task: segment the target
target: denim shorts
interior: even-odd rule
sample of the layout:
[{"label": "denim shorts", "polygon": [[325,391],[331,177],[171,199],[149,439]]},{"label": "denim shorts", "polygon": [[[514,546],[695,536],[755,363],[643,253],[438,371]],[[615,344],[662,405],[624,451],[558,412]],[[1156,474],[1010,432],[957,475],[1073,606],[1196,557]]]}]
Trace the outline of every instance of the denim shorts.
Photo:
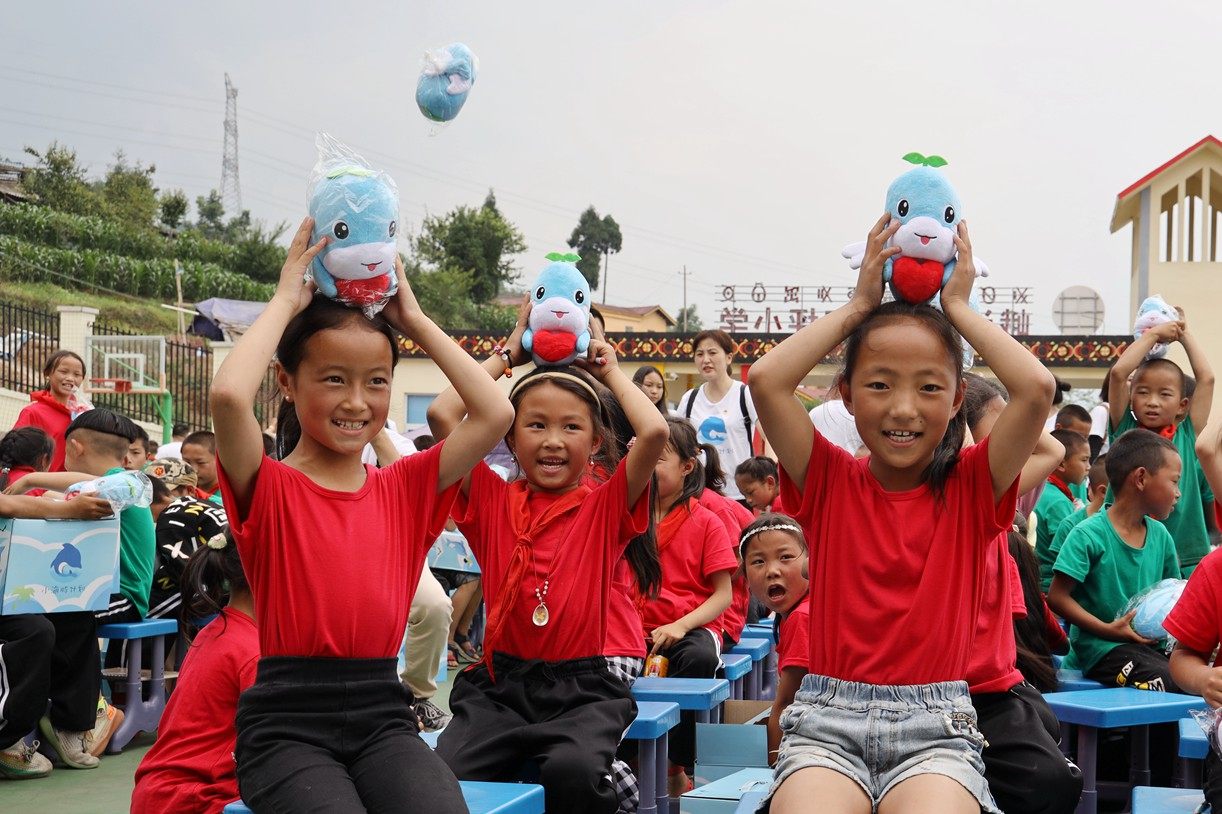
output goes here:
[{"label": "denim shorts", "polygon": [[986,744],[976,724],[976,716],[965,681],[903,686],[872,685],[807,674],[793,702],[780,716],[782,738],[769,799],[789,776],[805,768],[827,768],[853,779],[871,800],[875,811],[880,800],[898,783],[918,775],[935,774],[951,777],[973,795],[986,813],[1001,814],[988,790],[981,753]]}]

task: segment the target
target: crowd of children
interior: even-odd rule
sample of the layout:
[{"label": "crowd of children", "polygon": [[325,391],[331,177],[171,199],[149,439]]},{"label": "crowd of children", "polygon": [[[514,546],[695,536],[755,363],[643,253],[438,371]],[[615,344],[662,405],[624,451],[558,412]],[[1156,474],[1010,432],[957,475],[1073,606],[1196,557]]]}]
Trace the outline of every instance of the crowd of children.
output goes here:
[{"label": "crowd of children", "polygon": [[[1068,653],[1065,666],[1108,685],[1195,693],[1222,708],[1222,671],[1210,661],[1222,640],[1222,567],[1208,542],[1222,479],[1222,422],[1208,423],[1215,377],[1182,317],[1133,341],[1108,374],[1105,428],[1081,405],[1053,403],[1063,388],[1022,346],[967,305],[975,269],[966,224],[955,233],[958,262],[937,307],[883,301],[883,270],[898,223],[885,216],[872,228],[851,301],[792,335],[751,366],[747,383],[732,378],[733,341],[718,330],[699,333],[692,345],[702,384],[668,408],[662,371],[646,365],[629,378],[595,325],[589,352],[572,365],[512,375],[530,361],[521,344],[528,310],[499,351],[481,364],[459,349],[422,311],[400,266],[397,293],[376,318],[315,295],[304,273],[327,239],[310,246],[308,218],[295,236],[273,298],[220,368],[210,392],[214,431],[179,426],[159,452],[139,424],[83,400],[84,360],[65,350],[47,360],[47,384],[0,443],[0,516],[98,518],[111,513],[105,500],[55,498],[75,482],[139,467],[152,481],[152,504],[119,513],[119,582],[104,612],[0,617],[0,776],[39,777],[52,770],[34,737],[67,768],[92,769],[123,716],[101,693],[99,623],[175,617],[189,633],[180,674],[152,746],[136,773],[132,812],[215,812],[239,795],[253,811],[467,811],[457,781],[539,778],[549,811],[632,812],[634,781],[619,744],[637,709],[630,688],[648,664],[676,677],[714,677],[749,620],[770,615],[776,627],[778,678],[768,726],[769,811],[1072,812],[1081,793],[1082,773],[1061,754],[1059,724],[1042,695],[1058,687],[1053,653]],[[428,409],[429,434],[410,450],[387,429],[398,332],[426,351],[451,384]],[[1188,586],[1166,622],[1176,649],[1137,634],[1127,602],[1162,579],[1185,576]],[[845,361],[828,408],[808,414],[794,390],[842,342]],[[694,721],[686,712],[669,737],[670,793],[690,789],[695,756]],[[427,568],[428,548],[447,534],[470,547],[480,574]],[[254,414],[263,373],[274,359],[282,401],[273,444]],[[457,673],[446,713],[432,704],[432,669],[446,650]],[[1170,359],[1147,357],[1155,343],[1180,343],[1191,365],[1191,379]],[[1222,761],[1206,761],[1206,796],[1222,805]],[[962,372],[964,340],[983,358],[995,379]],[[486,462],[503,443],[511,471]],[[407,627],[408,670],[395,672]],[[481,606],[487,615],[481,638],[472,635]],[[435,750],[419,734],[440,729]]]}]

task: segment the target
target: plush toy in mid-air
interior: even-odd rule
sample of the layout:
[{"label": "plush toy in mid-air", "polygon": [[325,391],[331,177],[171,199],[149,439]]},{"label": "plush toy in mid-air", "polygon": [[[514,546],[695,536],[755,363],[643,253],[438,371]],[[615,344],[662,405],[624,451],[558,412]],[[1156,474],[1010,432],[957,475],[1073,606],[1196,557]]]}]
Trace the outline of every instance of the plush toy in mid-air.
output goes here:
[{"label": "plush toy in mid-air", "polygon": [[330,136],[322,132],[316,139],[319,157],[311,176],[308,213],[315,220],[312,243],[327,235],[329,242],[313,261],[309,274],[323,294],[347,305],[359,307],[369,316],[376,314],[397,291],[395,269],[398,198],[396,185],[386,173],[373,169],[364,159]]},{"label": "plush toy in mid-air", "polygon": [[[958,195],[939,168],[948,163],[941,156],[909,153],[903,159],[918,166],[895,179],[888,188],[886,202],[888,213],[901,224],[887,246],[899,246],[903,252],[885,262],[883,278],[896,298],[913,303],[927,302],[936,297],[953,273],[956,260],[955,238],[962,208]],[[865,242],[849,244],[842,252],[853,268],[859,268],[864,256]],[[987,276],[987,269],[979,258],[975,258],[978,275]]]},{"label": "plush toy in mid-air", "polygon": [[546,257],[551,263],[540,272],[530,293],[531,305],[527,328],[522,337],[522,348],[531,353],[536,366],[561,366],[569,364],[588,350],[591,337],[588,330],[591,304],[591,294],[588,282],[574,264],[581,258],[573,254],[550,253]]},{"label": "plush toy in mid-air", "polygon": [[[1179,321],[1182,317],[1177,309],[1169,304],[1158,294],[1145,298],[1139,307],[1134,326],[1134,339],[1139,338],[1145,333],[1153,328],[1166,323]],[[1164,343],[1156,343],[1147,355],[1147,358],[1162,358],[1168,352],[1168,345]]]},{"label": "plush toy in mid-air", "polygon": [[478,69],[478,60],[468,47],[460,43],[453,44],[426,52],[416,91],[417,105],[426,118],[436,122],[448,122],[454,119],[462,108],[477,77]]}]

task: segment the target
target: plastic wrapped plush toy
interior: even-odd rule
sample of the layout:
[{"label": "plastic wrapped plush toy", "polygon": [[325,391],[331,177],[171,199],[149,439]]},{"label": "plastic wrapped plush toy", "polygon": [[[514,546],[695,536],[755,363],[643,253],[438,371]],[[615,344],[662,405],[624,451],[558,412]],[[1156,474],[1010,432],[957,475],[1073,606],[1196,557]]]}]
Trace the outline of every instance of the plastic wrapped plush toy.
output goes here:
[{"label": "plastic wrapped plush toy", "polygon": [[1165,639],[1169,635],[1162,625],[1182,594],[1187,581],[1182,579],[1164,579],[1132,597],[1118,614],[1117,619],[1136,609],[1136,614],[1131,622],[1131,627],[1140,635],[1148,639],[1157,640]]},{"label": "plastic wrapped plush toy", "polygon": [[478,71],[478,60],[468,47],[460,43],[453,44],[426,52],[416,91],[416,103],[426,118],[436,122],[448,122],[454,119],[461,110],[476,79]]},{"label": "plastic wrapped plush toy", "polygon": [[[1139,307],[1134,326],[1134,339],[1140,338],[1146,331],[1163,324],[1180,320],[1181,316],[1178,310],[1169,304],[1158,294],[1145,298]],[[1164,343],[1156,343],[1147,355],[1147,358],[1160,358],[1166,355],[1169,347]]]},{"label": "plastic wrapped plush toy", "polygon": [[115,514],[129,507],[147,507],[151,505],[153,494],[152,484],[148,476],[140,471],[124,471],[93,480],[80,482],[72,485],[65,492],[65,499],[70,500],[82,494],[90,494],[109,501]]},{"label": "plastic wrapped plush toy", "polygon": [[[882,278],[896,298],[913,303],[927,302],[935,298],[952,275],[956,260],[955,234],[963,212],[958,195],[939,168],[948,163],[939,156],[924,156],[919,153],[909,153],[903,159],[918,166],[895,179],[888,188],[886,201],[887,211],[902,224],[887,244],[901,247],[902,253],[886,261]],[[853,268],[859,268],[864,256],[865,242],[849,244],[842,252]],[[987,266],[976,256],[977,274],[987,276]]]},{"label": "plastic wrapped plush toy", "polygon": [[545,257],[552,262],[541,271],[531,290],[531,309],[522,341],[523,348],[532,354],[535,364],[539,366],[561,366],[569,364],[588,350],[591,337],[588,330],[591,300],[589,283],[574,264],[580,259],[579,255],[552,253]]},{"label": "plastic wrapped plush toy", "polygon": [[329,242],[313,261],[309,274],[322,294],[347,305],[359,307],[372,318],[398,290],[395,272],[396,245],[395,240],[399,208],[396,184],[386,173],[374,169],[361,157],[327,134],[322,133],[315,137],[320,156],[311,176],[309,191],[309,214],[315,221],[312,243],[328,235]]}]

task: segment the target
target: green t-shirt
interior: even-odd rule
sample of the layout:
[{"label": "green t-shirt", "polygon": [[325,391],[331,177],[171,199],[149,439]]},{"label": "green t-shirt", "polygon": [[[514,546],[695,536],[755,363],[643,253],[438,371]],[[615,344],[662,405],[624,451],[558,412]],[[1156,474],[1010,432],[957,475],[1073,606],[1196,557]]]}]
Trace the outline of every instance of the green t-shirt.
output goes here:
[{"label": "green t-shirt", "polygon": [[1040,569],[1041,584],[1050,584],[1055,560],[1050,548],[1055,533],[1061,522],[1076,510],[1074,503],[1052,483],[1046,483],[1034,508],[1034,513],[1037,519],[1035,551]]},{"label": "green t-shirt", "polygon": [[1068,487],[1075,501],[1085,504],[1090,501],[1088,492],[1089,488],[1088,483],[1085,479],[1083,482],[1075,484],[1069,484]]},{"label": "green t-shirt", "polygon": [[1047,595],[1051,582],[1054,564],[1065,539],[1073,528],[1087,517],[1087,511],[1085,506],[1076,510],[1065,518],[1057,527],[1049,547],[1049,560],[1046,576],[1044,570],[1044,564],[1042,560],[1040,564],[1041,588],[1042,592]]},{"label": "green t-shirt", "polygon": [[[1174,542],[1162,523],[1147,517],[1145,545],[1140,549],[1131,547],[1121,539],[1108,519],[1109,507],[1082,521],[1065,538],[1055,564],[1055,570],[1078,582],[1070,594],[1084,609],[1102,621],[1111,622],[1132,596],[1165,578],[1178,578],[1180,574]],[[1072,666],[1085,671],[1092,669],[1105,654],[1122,643],[1099,638],[1072,625],[1070,629]]]},{"label": "green t-shirt", "polygon": [[[143,618],[147,614],[156,552],[156,541],[155,526],[149,507],[130,507],[120,512],[120,593],[129,599]],[[114,468],[104,473],[108,475],[123,472],[123,468]]]},{"label": "green t-shirt", "polygon": [[[1181,457],[1182,471],[1179,485],[1181,496],[1173,511],[1163,523],[1174,540],[1181,568],[1187,577],[1197,564],[1211,549],[1204,517],[1204,495],[1202,485],[1202,472],[1195,452],[1196,432],[1190,417],[1178,425],[1173,441]],[[1114,444],[1116,439],[1126,431],[1140,427],[1131,411],[1127,411],[1120,423],[1110,434],[1110,443]],[[1110,486],[1105,501],[1109,504],[1114,498]]]}]

